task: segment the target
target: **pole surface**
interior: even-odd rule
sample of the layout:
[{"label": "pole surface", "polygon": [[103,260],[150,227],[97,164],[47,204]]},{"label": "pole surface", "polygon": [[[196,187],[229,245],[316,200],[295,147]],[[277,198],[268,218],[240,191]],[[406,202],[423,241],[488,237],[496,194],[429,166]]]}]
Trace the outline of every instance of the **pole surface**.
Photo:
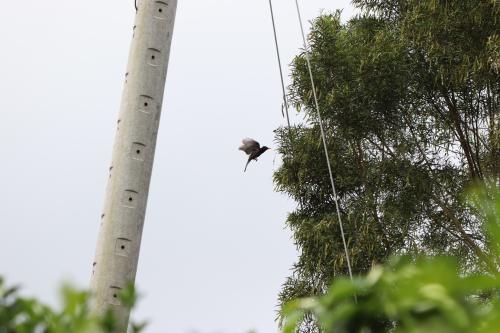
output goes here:
[{"label": "pole surface", "polygon": [[95,297],[92,306],[93,314],[102,315],[110,308],[115,315],[119,326],[116,332],[125,333],[128,322],[129,309],[120,303],[119,292],[135,281],[150,181],[162,104],[175,16],[177,4],[177,0],[141,0],[137,11],[120,109],[104,206],[91,278],[91,289]]}]

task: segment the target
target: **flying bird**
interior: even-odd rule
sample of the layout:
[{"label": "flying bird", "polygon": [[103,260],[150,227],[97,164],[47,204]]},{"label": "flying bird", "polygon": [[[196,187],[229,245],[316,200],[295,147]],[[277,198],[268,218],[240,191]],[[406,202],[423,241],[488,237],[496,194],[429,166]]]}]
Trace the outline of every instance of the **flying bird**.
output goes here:
[{"label": "flying bird", "polygon": [[248,156],[249,154],[248,160],[245,166],[244,172],[246,172],[247,167],[251,160],[253,160],[257,161],[257,158],[270,148],[266,146],[260,147],[260,146],[259,142],[258,142],[253,139],[249,138],[246,138],[242,140],[242,145],[238,149],[244,151]]}]

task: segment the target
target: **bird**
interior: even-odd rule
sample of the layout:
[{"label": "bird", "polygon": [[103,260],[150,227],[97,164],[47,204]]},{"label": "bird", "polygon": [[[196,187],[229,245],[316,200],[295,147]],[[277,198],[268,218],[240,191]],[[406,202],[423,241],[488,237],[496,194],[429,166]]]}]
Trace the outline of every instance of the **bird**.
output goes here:
[{"label": "bird", "polygon": [[257,158],[270,148],[266,146],[260,147],[260,143],[255,140],[250,138],[246,138],[242,140],[242,145],[238,149],[244,151],[248,156],[249,154],[248,160],[245,166],[244,172],[246,172],[247,167],[251,160],[253,160],[257,161]]}]

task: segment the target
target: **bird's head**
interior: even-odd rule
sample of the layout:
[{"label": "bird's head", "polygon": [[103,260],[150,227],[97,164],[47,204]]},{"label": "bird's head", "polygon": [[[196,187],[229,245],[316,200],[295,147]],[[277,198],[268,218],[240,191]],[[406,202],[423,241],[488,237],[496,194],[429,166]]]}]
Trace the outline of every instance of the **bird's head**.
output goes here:
[{"label": "bird's head", "polygon": [[264,152],[270,149],[272,149],[266,146],[264,146],[261,148],[262,152]]}]

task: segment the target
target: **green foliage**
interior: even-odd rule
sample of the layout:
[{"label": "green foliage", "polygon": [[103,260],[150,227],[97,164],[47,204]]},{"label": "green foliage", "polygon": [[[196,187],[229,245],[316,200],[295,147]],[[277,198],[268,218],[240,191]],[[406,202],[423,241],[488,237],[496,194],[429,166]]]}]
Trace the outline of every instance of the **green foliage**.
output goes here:
[{"label": "green foliage", "polygon": [[[361,14],[346,23],[341,22],[339,13],[321,15],[313,23],[309,38],[311,60],[322,117],[324,121],[334,178],[354,271],[359,274],[369,271],[374,264],[385,262],[393,254],[405,254],[410,256],[447,254],[457,256],[461,272],[495,271],[499,266],[490,260],[493,255],[476,209],[465,204],[460,195],[471,182],[500,181],[500,77],[498,69],[500,18],[500,7],[495,1],[387,0],[355,0],[355,4],[363,9]],[[297,297],[324,294],[333,278],[348,273],[323,151],[309,77],[304,54],[298,54],[292,65],[291,101],[304,116],[305,122],[292,128],[292,141],[284,127],[275,131],[279,151],[283,156],[283,164],[274,176],[276,188],[296,200],[299,207],[286,219],[301,255],[293,268],[293,275],[285,282],[280,298],[282,304]]]},{"label": "green foliage", "polygon": [[[7,287],[3,278],[0,277],[0,333],[69,333],[94,333],[98,332],[105,333],[114,333],[117,326],[116,321],[111,311],[108,312],[101,318],[92,315],[89,310],[90,294],[86,291],[77,290],[69,285],[65,285],[61,288],[62,310],[55,310],[33,298],[26,298],[19,296],[17,287]],[[120,296],[123,303],[131,309],[134,305],[137,298],[133,284],[123,290]],[[140,333],[147,323],[136,323],[132,322],[129,329],[130,333]]]},{"label": "green foliage", "polygon": [[[352,282],[345,278],[337,278],[324,296],[299,299],[287,304],[283,309],[283,333],[291,333],[297,331],[304,316],[314,317],[324,332],[349,333],[389,332],[470,333],[497,333],[500,326],[500,273],[476,274],[460,274],[460,267],[456,259],[449,257],[421,257],[414,259],[407,257],[395,257],[384,266],[376,266],[365,276],[355,278]],[[489,191],[486,187],[479,188],[469,194],[469,200],[485,218],[485,224],[495,258],[500,258],[500,193],[492,186]]]}]

